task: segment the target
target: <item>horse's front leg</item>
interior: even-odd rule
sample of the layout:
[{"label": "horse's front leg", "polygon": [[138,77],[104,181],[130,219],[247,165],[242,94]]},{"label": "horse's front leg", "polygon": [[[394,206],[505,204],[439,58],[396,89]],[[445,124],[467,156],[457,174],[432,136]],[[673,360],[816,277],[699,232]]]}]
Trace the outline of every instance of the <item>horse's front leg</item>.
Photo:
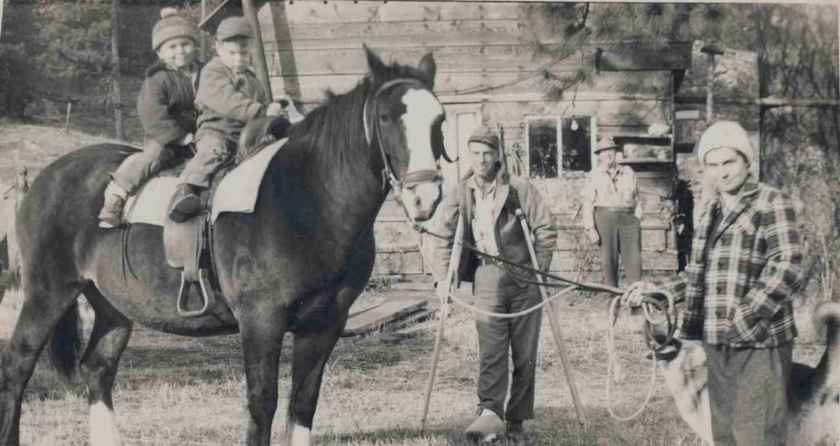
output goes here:
[{"label": "horse's front leg", "polygon": [[272,297],[264,295],[252,295],[242,298],[245,303],[241,309],[239,319],[242,344],[244,356],[244,367],[246,376],[249,419],[246,441],[246,446],[269,446],[273,418],[277,407],[278,389],[278,369],[283,337],[287,327],[287,312]]},{"label": "horse's front leg", "polygon": [[317,406],[325,366],[345,326],[350,306],[362,289],[345,287],[335,295],[323,295],[318,298],[331,303],[321,315],[320,321],[312,321],[308,327],[295,333],[292,370],[292,384],[289,399],[289,408],[286,428],[287,442],[293,446],[309,446],[312,423]]}]

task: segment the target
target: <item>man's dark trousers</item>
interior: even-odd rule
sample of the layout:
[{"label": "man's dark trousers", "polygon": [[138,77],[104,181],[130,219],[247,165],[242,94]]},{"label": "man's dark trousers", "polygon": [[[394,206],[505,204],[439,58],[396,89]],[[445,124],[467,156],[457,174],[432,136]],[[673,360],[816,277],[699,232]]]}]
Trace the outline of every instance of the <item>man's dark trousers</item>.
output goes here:
[{"label": "man's dark trousers", "polygon": [[[481,315],[475,316],[479,342],[480,372],[478,382],[479,408],[491,410],[508,421],[519,421],[534,418],[535,375],[542,311],[538,310],[521,317],[502,319]],[[539,291],[534,285],[520,285],[500,267],[492,264],[480,266],[476,272],[474,291],[476,306],[484,310],[502,313],[515,313],[531,307],[541,302]],[[508,351],[512,353],[513,369],[509,400],[506,412],[504,406],[508,388]]]},{"label": "man's dark trousers", "polygon": [[792,342],[776,348],[751,349],[747,348],[733,349],[728,346],[703,344],[707,356],[709,400],[711,405],[712,430],[715,446],[781,446],[785,445],[788,383],[792,361]]},{"label": "man's dark trousers", "polygon": [[600,237],[600,249],[601,263],[605,284],[612,286],[618,286],[619,252],[626,272],[628,283],[632,283],[641,279],[641,237],[640,222],[635,216],[632,208],[614,207],[596,207],[594,211],[594,222]]}]

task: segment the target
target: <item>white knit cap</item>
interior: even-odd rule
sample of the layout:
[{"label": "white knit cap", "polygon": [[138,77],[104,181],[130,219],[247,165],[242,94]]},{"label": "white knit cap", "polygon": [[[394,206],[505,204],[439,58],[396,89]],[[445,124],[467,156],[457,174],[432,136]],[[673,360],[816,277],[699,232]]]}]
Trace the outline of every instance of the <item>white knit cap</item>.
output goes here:
[{"label": "white knit cap", "polygon": [[709,151],[719,148],[730,148],[737,151],[742,154],[751,166],[754,159],[754,152],[747,133],[743,127],[738,123],[734,121],[717,121],[705,130],[699,141],[697,151],[697,155],[701,165],[705,165],[705,157]]}]

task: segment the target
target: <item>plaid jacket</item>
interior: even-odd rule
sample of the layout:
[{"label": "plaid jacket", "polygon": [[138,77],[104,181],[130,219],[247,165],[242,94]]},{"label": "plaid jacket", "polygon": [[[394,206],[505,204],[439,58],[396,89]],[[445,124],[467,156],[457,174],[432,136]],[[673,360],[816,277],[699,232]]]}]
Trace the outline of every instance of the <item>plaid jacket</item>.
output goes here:
[{"label": "plaid jacket", "polygon": [[723,216],[713,234],[712,215],[721,209],[717,199],[710,201],[701,212],[700,221],[693,238],[691,259],[684,274],[662,285],[674,294],[676,299],[684,298],[686,306],[680,335],[687,339],[702,339],[711,344],[725,344],[733,347],[770,348],[790,342],[797,334],[793,316],[792,296],[798,289],[801,279],[802,248],[794,205],[788,197],[776,189],[760,183],[748,182],[743,188],[739,202],[729,214]]}]

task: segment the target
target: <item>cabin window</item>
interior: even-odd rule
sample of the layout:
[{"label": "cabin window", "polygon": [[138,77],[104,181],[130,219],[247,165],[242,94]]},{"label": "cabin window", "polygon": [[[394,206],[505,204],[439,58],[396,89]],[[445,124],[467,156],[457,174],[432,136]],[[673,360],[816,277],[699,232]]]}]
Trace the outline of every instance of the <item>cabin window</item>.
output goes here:
[{"label": "cabin window", "polygon": [[546,117],[529,117],[526,122],[529,159],[530,176],[536,178],[557,178],[562,172],[587,172],[591,170],[592,164],[592,156],[593,126],[592,118],[588,116],[575,116],[566,118]]}]

